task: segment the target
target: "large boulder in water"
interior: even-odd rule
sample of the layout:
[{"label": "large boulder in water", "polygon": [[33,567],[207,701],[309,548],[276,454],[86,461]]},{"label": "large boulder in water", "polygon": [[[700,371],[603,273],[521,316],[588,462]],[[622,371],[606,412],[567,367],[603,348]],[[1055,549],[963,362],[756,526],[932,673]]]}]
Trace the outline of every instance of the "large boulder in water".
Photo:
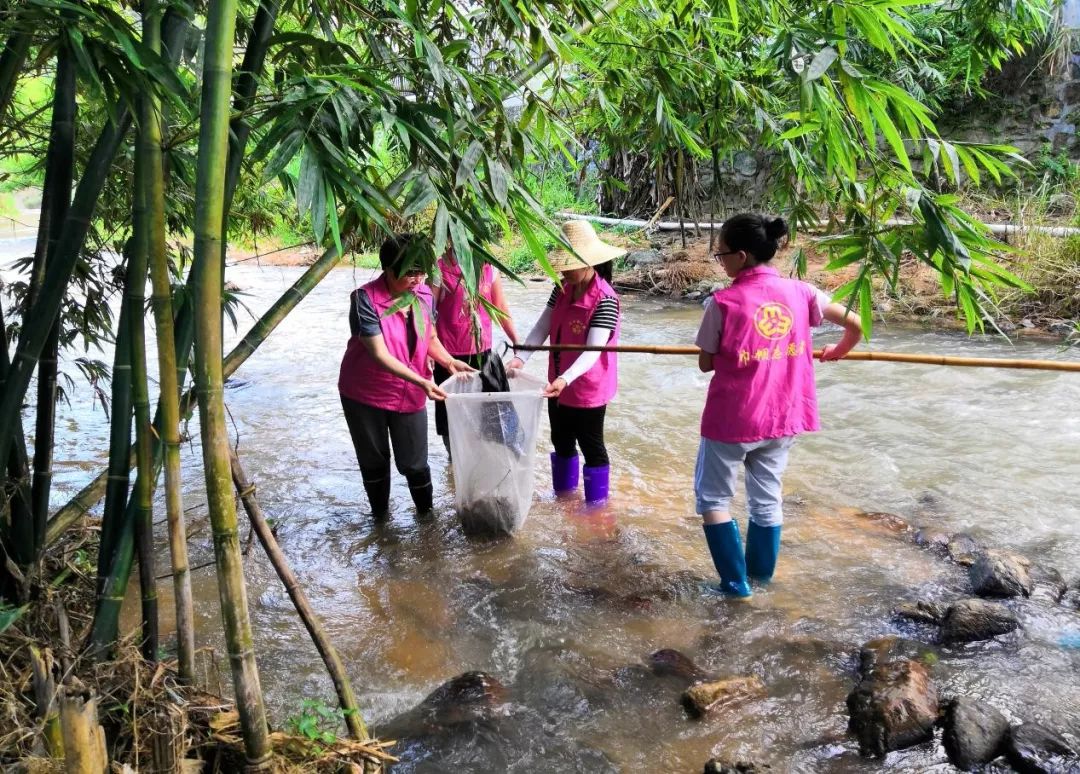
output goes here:
[{"label": "large boulder in water", "polygon": [[984,597],[1029,597],[1034,586],[1030,574],[1031,562],[1024,557],[1009,552],[994,550],[986,550],[976,558],[969,570],[969,577],[976,595]]},{"label": "large boulder in water", "polygon": [[705,763],[704,774],[763,774],[774,771],[771,765],[745,761],[729,761],[725,759],[714,758]]},{"label": "large boulder in water", "polygon": [[1029,722],[1013,728],[1007,741],[1005,753],[1009,762],[1015,769],[1023,774],[1077,774],[1080,770],[1080,757],[1075,750],[1065,739],[1055,732],[1037,723]]},{"label": "large boulder in water", "polygon": [[1002,752],[1009,733],[1009,722],[998,710],[988,704],[966,697],[958,697],[947,705],[944,717],[943,743],[950,762],[961,770],[969,771],[998,757]]},{"label": "large boulder in water", "polygon": [[847,699],[850,718],[849,729],[857,736],[861,753],[865,756],[884,757],[888,752],[916,745],[932,738],[939,708],[936,689],[925,666],[913,660],[901,660],[878,664],[865,674]]},{"label": "large boulder in water", "polygon": [[942,622],[940,635],[943,642],[953,644],[985,640],[1014,631],[1019,627],[1019,622],[1015,615],[1002,605],[977,599],[968,599],[952,604],[947,610]]},{"label": "large boulder in water", "polygon": [[1034,564],[1030,569],[1030,574],[1033,586],[1031,594],[1032,598],[1056,603],[1061,602],[1068,590],[1068,585],[1061,574],[1055,569],[1046,565]]},{"label": "large boulder in water", "polygon": [[497,707],[505,702],[506,691],[503,685],[493,676],[481,671],[470,671],[462,674],[441,685],[426,698],[417,708],[427,724],[443,727],[490,718]]}]

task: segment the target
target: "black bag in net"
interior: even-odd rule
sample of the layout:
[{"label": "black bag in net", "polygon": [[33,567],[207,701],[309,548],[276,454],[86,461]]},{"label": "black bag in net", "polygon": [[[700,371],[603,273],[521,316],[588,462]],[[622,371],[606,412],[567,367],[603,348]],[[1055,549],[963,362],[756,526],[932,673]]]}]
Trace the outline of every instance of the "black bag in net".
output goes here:
[{"label": "black bag in net", "polygon": [[[524,454],[525,434],[512,401],[486,402],[482,408],[480,434],[483,439],[504,445],[519,458]],[[510,386],[502,359],[493,352],[489,352],[481,366],[479,373],[483,392],[510,392]]]}]

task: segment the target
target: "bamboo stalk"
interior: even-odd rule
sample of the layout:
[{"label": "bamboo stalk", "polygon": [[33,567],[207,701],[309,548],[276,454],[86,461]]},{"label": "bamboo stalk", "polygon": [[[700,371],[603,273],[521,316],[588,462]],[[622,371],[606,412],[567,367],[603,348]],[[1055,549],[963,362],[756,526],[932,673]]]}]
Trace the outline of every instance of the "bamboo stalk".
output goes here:
[{"label": "bamboo stalk", "polygon": [[51,758],[64,758],[64,743],[59,710],[56,699],[56,683],[53,670],[53,658],[48,648],[41,652],[36,646],[30,646],[33,688],[35,699],[35,716],[43,722],[43,733],[46,751]]},{"label": "bamboo stalk", "polygon": [[98,720],[96,698],[85,699],[81,696],[68,694],[62,687],[59,696],[61,724],[64,739],[65,757],[65,771],[69,774],[101,774],[109,770],[104,731]]},{"label": "bamboo stalk", "polygon": [[351,736],[358,741],[366,741],[370,736],[360,713],[345,667],[330,640],[318,616],[313,609],[298,579],[292,571],[263,514],[255,495],[255,485],[248,480],[235,450],[230,449],[230,459],[233,482],[256,535],[284,586],[321,656],[333,682]]},{"label": "bamboo stalk", "polygon": [[[944,366],[1001,368],[1080,372],[1080,361],[1062,361],[948,356],[917,353],[903,353],[872,351],[854,351],[847,354],[842,360],[893,362]],[[514,349],[526,351],[592,351],[622,353],[666,355],[698,355],[701,351],[698,347],[687,346],[642,345],[595,346],[579,345],[519,345]],[[819,349],[813,352],[815,358],[820,358],[823,350]]]},{"label": "bamboo stalk", "polygon": [[268,731],[252,640],[232,484],[223,390],[222,305],[222,239],[226,215],[224,211],[225,170],[228,152],[229,106],[237,0],[216,0],[207,7],[196,185],[194,262],[191,270],[195,292],[195,345],[194,374],[198,400],[207,497],[212,525],[223,623],[248,766],[252,768],[266,766],[270,758]]},{"label": "bamboo stalk", "polygon": [[[61,44],[57,50],[53,108],[49,145],[47,150],[41,212],[27,304],[27,310],[33,306],[44,279],[48,263],[55,255],[60,236],[60,230],[69,209],[74,169],[76,100],[76,76],[74,58],[66,45]],[[60,324],[58,318],[53,324],[43,350],[38,367],[37,394],[32,491],[32,508],[34,523],[34,557],[38,556],[44,543],[51,489],[57,391],[57,376]]]},{"label": "bamboo stalk", "polygon": [[19,77],[24,62],[32,41],[30,35],[22,31],[14,33],[8,37],[2,54],[0,54],[0,114],[6,113],[8,107],[14,95]]},{"label": "bamboo stalk", "polygon": [[[166,241],[164,168],[162,163],[160,102],[154,94],[147,94],[142,102],[141,127],[138,137],[138,152],[145,174],[143,181],[148,232],[147,245],[159,368],[159,421],[157,427],[163,450],[165,476],[164,486],[176,614],[178,669],[181,680],[194,681],[194,612],[182,495],[179,390],[176,362],[177,358],[173,322],[172,295]],[[151,51],[161,52],[160,22],[161,4],[153,1],[144,17],[143,42]],[[156,476],[151,469],[148,489],[152,489]]]},{"label": "bamboo stalk", "polygon": [[[146,661],[156,661],[158,648],[158,607],[153,532],[152,481],[154,465],[150,416],[145,324],[146,292],[152,226],[149,221],[148,196],[149,178],[152,172],[144,152],[148,95],[142,95],[139,106],[141,118],[136,137],[133,191],[133,247],[128,263],[125,302],[129,307],[130,342],[132,373],[132,403],[134,411],[136,466],[137,472],[128,507],[132,512],[132,521],[138,558],[141,599],[142,625],[140,649]],[[143,34],[156,24],[156,20],[144,17]]]},{"label": "bamboo stalk", "polygon": [[[9,558],[17,565],[26,568],[33,561],[34,528],[31,505],[30,474],[21,413],[15,418],[16,426],[13,430],[13,444],[8,458],[4,461],[2,470],[10,489],[6,503],[0,503],[7,508],[6,520],[0,507],[0,535],[6,555],[0,558]],[[19,571],[11,573],[7,562],[3,562],[3,568],[0,572],[0,590],[9,598],[23,599],[28,590],[22,586],[26,575]],[[0,346],[0,390],[5,385],[10,365],[7,346]],[[0,342],[7,342],[7,335],[2,306],[0,304]],[[15,584],[14,588],[6,586],[9,581]]]}]

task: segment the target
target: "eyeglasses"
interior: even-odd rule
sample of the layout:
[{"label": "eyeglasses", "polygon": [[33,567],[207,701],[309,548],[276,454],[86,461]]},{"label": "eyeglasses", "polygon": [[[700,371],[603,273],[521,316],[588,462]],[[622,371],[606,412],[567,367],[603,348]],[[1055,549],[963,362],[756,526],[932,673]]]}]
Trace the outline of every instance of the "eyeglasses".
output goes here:
[{"label": "eyeglasses", "polygon": [[723,256],[736,254],[742,251],[736,250],[734,250],[736,251],[732,251],[718,252],[714,253],[713,256],[715,260],[721,260]]}]

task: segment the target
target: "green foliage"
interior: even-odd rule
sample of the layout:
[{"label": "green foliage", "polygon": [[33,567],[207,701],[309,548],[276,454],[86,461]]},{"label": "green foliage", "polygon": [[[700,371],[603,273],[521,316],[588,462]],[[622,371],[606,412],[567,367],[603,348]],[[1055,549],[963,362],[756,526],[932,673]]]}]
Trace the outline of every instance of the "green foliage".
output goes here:
[{"label": "green foliage", "polygon": [[1080,182],[1080,164],[1072,160],[1064,150],[1054,155],[1051,143],[1044,143],[1040,148],[1038,155],[1033,164],[1033,174],[1052,184],[1059,184],[1074,185]]},{"label": "green foliage", "polygon": [[18,606],[9,606],[0,600],[0,634],[16,623],[21,616],[28,610],[28,605]]},{"label": "green foliage", "polygon": [[346,714],[339,706],[330,706],[318,699],[304,699],[299,714],[290,716],[287,721],[288,728],[295,734],[303,737],[319,746],[334,744],[338,739],[337,732],[343,724]]}]

